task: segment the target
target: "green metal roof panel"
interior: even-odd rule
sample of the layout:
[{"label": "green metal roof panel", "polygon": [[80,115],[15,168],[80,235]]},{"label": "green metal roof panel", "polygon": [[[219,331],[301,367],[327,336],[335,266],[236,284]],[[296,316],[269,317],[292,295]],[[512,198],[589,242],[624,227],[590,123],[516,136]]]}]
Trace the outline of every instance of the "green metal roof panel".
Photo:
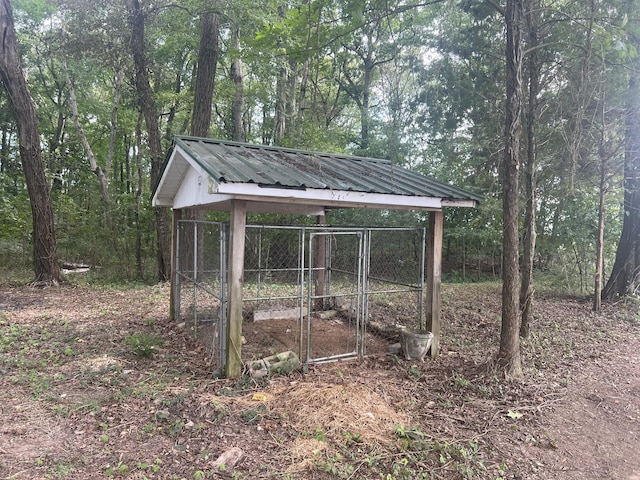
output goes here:
[{"label": "green metal roof panel", "polygon": [[305,189],[326,189],[370,193],[430,197],[446,199],[480,201],[481,197],[465,190],[440,182],[421,174],[393,164],[384,160],[343,155],[312,152],[276,147],[210,139],[180,136],[175,138],[175,146],[181,148],[192,158],[218,183],[251,183],[266,187]]}]

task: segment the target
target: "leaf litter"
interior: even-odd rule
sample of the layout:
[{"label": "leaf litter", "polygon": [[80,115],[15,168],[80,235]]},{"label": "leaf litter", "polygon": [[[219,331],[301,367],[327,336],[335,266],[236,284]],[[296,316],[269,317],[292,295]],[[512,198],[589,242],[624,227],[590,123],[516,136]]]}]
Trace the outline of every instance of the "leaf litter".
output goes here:
[{"label": "leaf litter", "polygon": [[[199,472],[208,472],[212,478],[232,478],[214,466],[215,460],[235,447],[246,453],[233,469],[238,478],[365,478],[395,471],[402,459],[416,476],[425,471],[425,478],[612,478],[631,479],[640,466],[634,447],[640,440],[640,332],[637,303],[629,301],[606,306],[602,315],[592,315],[588,298],[541,296],[536,300],[536,317],[532,336],[522,344],[525,377],[521,380],[503,380],[487,367],[498,343],[500,302],[498,284],[443,285],[443,324],[442,353],[436,361],[410,362],[391,355],[312,366],[305,372],[273,377],[261,382],[214,379],[204,349],[168,320],[168,286],[157,286],[118,291],[95,288],[0,288],[0,326],[3,332],[0,354],[0,478],[104,478],[112,474],[133,478],[192,478]],[[139,332],[161,336],[165,344],[153,358],[143,359],[132,355],[125,338]],[[402,305],[394,305],[398,319],[402,317]]]}]

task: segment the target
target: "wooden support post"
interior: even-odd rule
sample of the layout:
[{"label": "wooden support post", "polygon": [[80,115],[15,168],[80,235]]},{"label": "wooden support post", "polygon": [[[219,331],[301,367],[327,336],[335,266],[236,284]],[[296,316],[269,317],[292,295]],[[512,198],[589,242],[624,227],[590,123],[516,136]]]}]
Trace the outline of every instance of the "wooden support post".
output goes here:
[{"label": "wooden support post", "polygon": [[246,218],[246,201],[233,200],[230,221],[230,230],[228,270],[228,294],[227,325],[227,343],[225,369],[226,378],[238,378],[242,373],[241,347],[242,327],[242,300]]},{"label": "wooden support post", "polygon": [[178,209],[172,209],[172,229],[171,252],[170,294],[170,318],[172,321],[179,320],[180,307],[179,288],[177,273],[178,264],[177,266],[179,252],[178,251],[178,223],[182,218],[182,210]]},{"label": "wooden support post", "polygon": [[427,330],[432,332],[434,336],[431,347],[431,357],[434,358],[439,354],[440,344],[440,321],[441,301],[440,297],[441,275],[442,252],[443,230],[443,211],[434,211],[429,213],[429,223],[427,249],[427,259],[426,272],[427,276],[426,289],[426,326]]},{"label": "wooden support post", "polygon": [[[318,235],[316,238],[314,266],[315,290],[314,295],[320,297],[324,297],[326,294],[326,235]],[[314,310],[324,310],[326,298],[316,298],[314,304]],[[317,218],[317,225],[326,225],[326,215],[319,215]]]}]

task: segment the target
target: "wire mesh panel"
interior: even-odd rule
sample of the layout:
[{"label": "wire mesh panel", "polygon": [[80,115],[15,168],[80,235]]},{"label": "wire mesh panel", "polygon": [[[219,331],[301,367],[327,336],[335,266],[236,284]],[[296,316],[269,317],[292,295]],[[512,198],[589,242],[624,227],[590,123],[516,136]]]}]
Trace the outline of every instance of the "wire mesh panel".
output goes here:
[{"label": "wire mesh panel", "polygon": [[[421,228],[342,228],[323,226],[264,226],[248,225],[246,229],[243,283],[243,332],[246,342],[243,346],[243,358],[245,362],[290,350],[296,352],[306,362],[318,362],[350,356],[387,352],[388,342],[373,335],[379,327],[400,324],[409,327],[423,327],[423,305],[425,230]],[[217,368],[224,368],[226,330],[226,259],[228,248],[228,224],[182,220],[177,225],[177,276],[174,308],[177,317],[184,321],[189,331],[206,346]]]},{"label": "wire mesh panel", "polygon": [[304,333],[307,341],[302,345],[306,348],[306,362],[316,362],[363,353],[363,335],[364,331],[363,306],[364,231],[319,231],[309,234],[308,278],[306,283],[307,291],[307,314]]},{"label": "wire mesh panel", "polygon": [[366,300],[365,305],[368,322],[377,326],[388,327],[399,325],[412,328],[424,328],[424,315],[425,251],[426,233],[424,228],[369,228],[368,239],[369,262],[367,270]]},{"label": "wire mesh panel", "polygon": [[246,342],[243,348],[243,357],[249,360],[266,357],[286,351],[292,351],[299,355],[301,338],[300,320],[304,313],[302,288],[303,276],[304,240],[307,230],[303,227],[271,226],[248,225],[246,229],[243,289],[243,313],[246,321],[243,330]]},{"label": "wire mesh panel", "polygon": [[302,227],[288,227],[256,226],[250,225],[246,228],[244,272],[243,300],[260,304],[271,303],[276,303],[281,306],[295,307],[300,306],[300,292],[302,261],[304,250],[303,242],[306,229]]},{"label": "wire mesh panel", "polygon": [[223,368],[224,351],[226,338],[225,331],[226,305],[225,301],[226,261],[226,248],[227,226],[222,223],[185,220],[179,220],[177,227],[176,256],[175,313],[175,317],[183,321],[188,332],[205,345],[216,368]]}]

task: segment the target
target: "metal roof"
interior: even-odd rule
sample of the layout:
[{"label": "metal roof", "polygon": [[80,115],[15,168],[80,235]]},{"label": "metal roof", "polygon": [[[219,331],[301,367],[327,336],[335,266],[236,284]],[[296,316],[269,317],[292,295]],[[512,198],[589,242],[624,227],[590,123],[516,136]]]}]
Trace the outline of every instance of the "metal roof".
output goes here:
[{"label": "metal roof", "polygon": [[163,168],[154,196],[154,204],[162,204],[161,199],[175,194],[185,177],[186,165],[170,180],[173,159],[178,154],[198,165],[209,177],[209,185],[251,185],[263,188],[272,188],[290,190],[326,190],[369,194],[437,198],[447,204],[474,207],[481,197],[465,190],[439,181],[384,160],[336,154],[312,152],[285,148],[194,137],[177,136]]}]

